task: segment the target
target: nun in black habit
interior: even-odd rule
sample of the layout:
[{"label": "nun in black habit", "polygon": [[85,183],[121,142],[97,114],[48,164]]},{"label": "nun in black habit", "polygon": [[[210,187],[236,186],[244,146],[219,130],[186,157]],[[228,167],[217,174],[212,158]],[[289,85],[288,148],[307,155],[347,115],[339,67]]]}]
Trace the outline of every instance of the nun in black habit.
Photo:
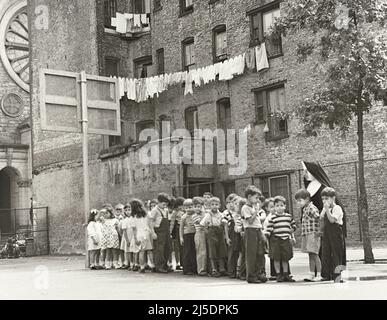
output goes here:
[{"label": "nun in black habit", "polygon": [[[304,185],[305,187],[311,195],[311,200],[315,206],[319,209],[320,214],[324,206],[321,195],[322,190],[326,187],[333,187],[331,182],[329,178],[323,169],[320,164],[312,162],[307,162],[303,161],[302,163],[304,171]],[[346,264],[346,255],[345,238],[347,234],[346,231],[346,216],[344,208],[340,200],[336,198],[336,203],[342,207],[344,215],[343,218],[343,224],[342,228],[344,237],[343,238],[343,249],[344,247],[342,265],[345,266]],[[331,279],[331,273],[326,266],[322,260],[322,277],[326,279]],[[321,257],[322,248],[320,248],[320,259]]]}]

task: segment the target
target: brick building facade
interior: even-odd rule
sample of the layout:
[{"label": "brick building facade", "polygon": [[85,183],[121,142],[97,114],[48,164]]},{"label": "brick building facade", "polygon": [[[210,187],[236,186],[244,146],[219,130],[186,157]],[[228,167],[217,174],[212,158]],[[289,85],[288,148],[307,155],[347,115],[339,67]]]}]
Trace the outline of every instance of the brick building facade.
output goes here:
[{"label": "brick building facade", "polygon": [[[292,201],[294,193],[302,184],[301,160],[321,162],[338,191],[347,209],[350,241],[360,241],[357,211],[357,151],[355,126],[345,138],[335,131],[325,131],[317,137],[304,137],[300,123],[293,116],[281,121],[272,120],[269,113],[270,96],[274,94],[285,96],[287,112],[291,115],[293,108],[322,84],[318,67],[312,58],[302,65],[297,62],[293,37],[286,37],[279,44],[267,45],[271,51],[268,70],[259,72],[249,70],[229,81],[216,81],[194,89],[193,95],[184,95],[184,87],[175,85],[156,98],[140,103],[130,101],[125,97],[121,99],[122,137],[91,136],[90,140],[91,206],[98,206],[105,202],[124,202],[134,196],[149,200],[161,191],[190,196],[208,190],[221,197],[232,191],[242,193],[245,186],[254,182],[268,196],[282,194],[289,199],[289,210],[298,218],[299,212]],[[160,1],[114,0],[51,1],[31,0],[28,10],[30,17],[34,16],[36,6],[43,4],[49,7],[49,30],[40,30],[30,24],[31,75],[31,101],[33,137],[34,196],[40,204],[49,206],[52,252],[62,253],[81,252],[83,247],[83,225],[80,135],[44,132],[40,129],[38,69],[47,68],[77,72],[84,70],[91,74],[124,76],[129,78],[176,72],[189,68],[198,68],[210,65],[221,59],[237,56],[261,39],[272,18],[281,10],[279,1],[229,0]],[[137,140],[140,129],[150,127],[159,128],[164,120],[169,121],[172,130],[194,126],[213,130],[226,127],[237,129],[251,128],[248,132],[247,172],[242,175],[230,176],[227,165],[142,165],[137,157],[142,147]],[[387,149],[385,142],[387,132],[385,104],[378,102],[365,119],[366,178],[370,208],[370,228],[373,240],[386,240],[387,212],[386,207]],[[109,20],[117,13],[148,13],[150,20],[150,31],[123,35],[117,33]],[[221,110],[226,117],[218,117]],[[304,37],[308,35],[300,34],[295,37]]]}]

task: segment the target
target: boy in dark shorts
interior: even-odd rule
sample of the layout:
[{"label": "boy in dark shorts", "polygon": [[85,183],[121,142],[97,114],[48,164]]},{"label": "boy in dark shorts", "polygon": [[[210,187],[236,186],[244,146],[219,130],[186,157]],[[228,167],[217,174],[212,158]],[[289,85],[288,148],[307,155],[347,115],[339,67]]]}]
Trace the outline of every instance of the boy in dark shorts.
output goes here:
[{"label": "boy in dark shorts", "polygon": [[[286,199],[281,196],[276,196],[274,199],[275,212],[270,219],[264,233],[268,236],[271,236],[270,251],[270,258],[274,260],[274,264],[277,275],[277,282],[296,282],[289,276],[288,263],[292,258],[293,254],[292,244],[291,241],[292,235],[296,229],[296,225],[295,222],[290,214],[285,212],[286,206]],[[281,275],[281,264],[283,269],[283,275]]]}]

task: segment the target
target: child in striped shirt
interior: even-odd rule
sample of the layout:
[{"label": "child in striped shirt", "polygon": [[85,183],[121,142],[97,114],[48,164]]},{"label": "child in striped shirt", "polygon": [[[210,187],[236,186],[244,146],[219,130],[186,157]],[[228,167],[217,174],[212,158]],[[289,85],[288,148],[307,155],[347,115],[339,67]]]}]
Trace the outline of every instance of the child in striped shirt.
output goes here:
[{"label": "child in striped shirt", "polygon": [[[270,258],[274,259],[274,265],[277,276],[277,282],[294,282],[294,280],[289,276],[288,263],[293,257],[293,252],[291,240],[293,234],[296,229],[296,225],[295,222],[290,214],[285,212],[286,206],[286,199],[281,196],[276,196],[274,199],[275,212],[271,217],[266,227],[265,232],[266,236],[271,236]],[[281,264],[283,269],[283,275],[281,275]]]}]

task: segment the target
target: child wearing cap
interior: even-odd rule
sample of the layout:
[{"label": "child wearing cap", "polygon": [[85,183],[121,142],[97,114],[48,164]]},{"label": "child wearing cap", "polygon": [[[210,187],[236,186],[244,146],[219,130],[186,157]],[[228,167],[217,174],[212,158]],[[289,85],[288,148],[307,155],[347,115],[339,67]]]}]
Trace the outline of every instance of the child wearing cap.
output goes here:
[{"label": "child wearing cap", "polygon": [[220,206],[220,199],[214,196],[209,202],[210,207],[211,211],[207,212],[200,224],[207,229],[207,236],[209,252],[209,256],[211,264],[212,272],[212,276],[217,277],[222,276],[226,276],[227,274],[225,266],[225,259],[227,256],[227,252],[226,243],[231,244],[228,234],[227,223],[223,217],[219,210]]},{"label": "child wearing cap", "polygon": [[170,198],[168,194],[164,193],[160,193],[157,197],[157,205],[151,210],[150,214],[150,218],[154,227],[155,232],[157,237],[154,241],[154,245],[153,249],[155,262],[156,266],[156,271],[160,273],[167,273],[174,270],[168,266],[168,262],[171,252],[171,247],[170,228],[169,221],[168,217],[169,211],[168,207],[170,202]]}]

